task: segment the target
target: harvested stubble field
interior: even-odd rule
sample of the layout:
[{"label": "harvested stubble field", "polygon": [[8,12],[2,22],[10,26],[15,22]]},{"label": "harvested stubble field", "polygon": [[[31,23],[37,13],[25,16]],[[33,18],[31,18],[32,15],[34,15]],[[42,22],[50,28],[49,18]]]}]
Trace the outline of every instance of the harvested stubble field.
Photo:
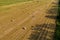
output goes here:
[{"label": "harvested stubble field", "polygon": [[[29,38],[30,36],[29,35],[32,33],[32,27],[34,27],[36,24],[40,24],[40,25],[45,23],[45,24],[55,24],[55,22],[57,20],[49,18],[47,15],[50,15],[50,14],[47,14],[47,10],[53,7],[52,6],[55,6],[53,4],[55,2],[55,0],[46,0],[46,1],[42,0],[40,1],[40,0],[37,1],[36,0],[28,1],[27,2],[21,2],[22,3],[10,4],[10,5],[4,5],[4,6],[0,6],[0,40],[30,40]],[[54,29],[52,29],[49,27],[50,29],[45,29],[45,27],[48,27],[46,26],[44,27],[42,26],[41,30],[40,30],[41,31],[41,36],[45,34],[42,34],[44,32],[46,34],[47,32],[45,32],[45,31],[50,31],[54,33],[54,30],[55,30],[55,26],[54,26]],[[39,36],[38,39],[35,40],[40,40],[39,37],[41,37]],[[52,38],[46,37],[52,40]],[[43,40],[43,37],[40,39]],[[24,28],[26,28],[25,30]],[[43,27],[43,30],[42,30]],[[42,31],[45,30],[45,31]],[[30,39],[33,40],[33,39]],[[48,33],[50,33],[48,32]],[[55,4],[56,4],[56,3]],[[48,35],[48,34],[47,34]],[[50,34],[51,35],[51,34]],[[46,39],[47,40],[47,39]]]}]

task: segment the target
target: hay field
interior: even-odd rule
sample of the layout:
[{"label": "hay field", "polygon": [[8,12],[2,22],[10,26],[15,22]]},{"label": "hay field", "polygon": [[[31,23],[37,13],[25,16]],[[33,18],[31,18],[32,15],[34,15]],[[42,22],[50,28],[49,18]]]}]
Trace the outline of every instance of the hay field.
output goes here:
[{"label": "hay field", "polygon": [[[31,29],[32,27],[30,26],[33,26],[37,24],[50,23],[55,24],[55,20],[54,19],[50,19],[45,17],[47,14],[46,13],[47,9],[48,9],[53,5],[51,3],[55,0],[49,0],[43,1],[45,0],[37,1],[34,0],[32,1],[25,2],[13,4],[8,5],[0,6],[0,40],[29,40],[27,39],[31,33]],[[23,28],[24,26],[26,29],[25,31]],[[54,31],[54,30],[53,29],[53,31]]]}]

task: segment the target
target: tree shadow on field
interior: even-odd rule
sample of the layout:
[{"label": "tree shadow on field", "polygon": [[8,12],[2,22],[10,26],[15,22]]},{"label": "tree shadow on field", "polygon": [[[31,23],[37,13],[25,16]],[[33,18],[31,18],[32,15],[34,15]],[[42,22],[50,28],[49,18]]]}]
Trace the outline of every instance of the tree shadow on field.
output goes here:
[{"label": "tree shadow on field", "polygon": [[[31,40],[39,40],[37,39],[41,40],[44,39],[42,40],[47,40],[46,36],[47,36],[47,33],[51,33],[50,34],[54,33],[55,32],[51,32],[47,30],[45,30],[42,28],[52,29],[50,30],[55,29],[56,25],[54,24],[42,24],[38,25],[39,24],[35,25],[32,29],[32,32],[29,37],[28,39]],[[45,34],[45,37],[42,36],[44,36]],[[52,36],[53,35],[51,35],[51,36]]]},{"label": "tree shadow on field", "polygon": [[57,19],[58,8],[57,5],[55,5],[53,6],[45,12],[49,15],[44,16],[51,19]]},{"label": "tree shadow on field", "polygon": [[50,8],[48,9],[46,13],[49,14],[57,14],[58,10],[58,6],[56,2],[52,2],[52,4],[55,4]]},{"label": "tree shadow on field", "polygon": [[57,17],[53,15],[48,15],[44,17],[46,17],[52,19],[56,19]]},{"label": "tree shadow on field", "polygon": [[[54,36],[55,34],[54,35],[56,27],[56,26],[55,22],[54,24],[50,24],[46,23],[48,24],[45,23],[43,24],[37,24],[33,27],[32,28],[32,32],[29,37],[28,39],[31,40],[54,40]],[[59,8],[55,5],[56,6],[53,6],[49,9],[47,10],[46,14],[49,14],[44,17],[51,19],[55,19],[56,21],[57,15],[57,8]],[[54,30],[54,32],[49,31],[45,29]],[[51,38],[46,38],[46,36],[50,37]],[[46,35],[49,34],[51,35]],[[54,2],[53,4],[55,4]],[[44,29],[43,30],[43,28],[44,28]]]},{"label": "tree shadow on field", "polygon": [[57,7],[53,7],[49,9],[48,8],[47,14],[57,14]]},{"label": "tree shadow on field", "polygon": [[52,8],[48,10],[47,14],[50,14],[45,16],[46,17],[52,19],[56,19],[57,15],[57,9],[56,8]]},{"label": "tree shadow on field", "polygon": [[[49,9],[48,10],[46,13],[49,15],[44,16],[47,18],[56,20],[55,24],[56,24],[56,26],[57,26],[56,21],[57,22],[58,10],[58,5],[55,5],[53,6]],[[55,28],[55,32],[54,33],[53,40],[57,40],[56,39],[55,35],[57,34],[56,29],[58,27],[56,27]],[[54,2],[54,4],[55,4],[55,3]],[[59,36],[59,38],[60,38],[60,37]]]}]

